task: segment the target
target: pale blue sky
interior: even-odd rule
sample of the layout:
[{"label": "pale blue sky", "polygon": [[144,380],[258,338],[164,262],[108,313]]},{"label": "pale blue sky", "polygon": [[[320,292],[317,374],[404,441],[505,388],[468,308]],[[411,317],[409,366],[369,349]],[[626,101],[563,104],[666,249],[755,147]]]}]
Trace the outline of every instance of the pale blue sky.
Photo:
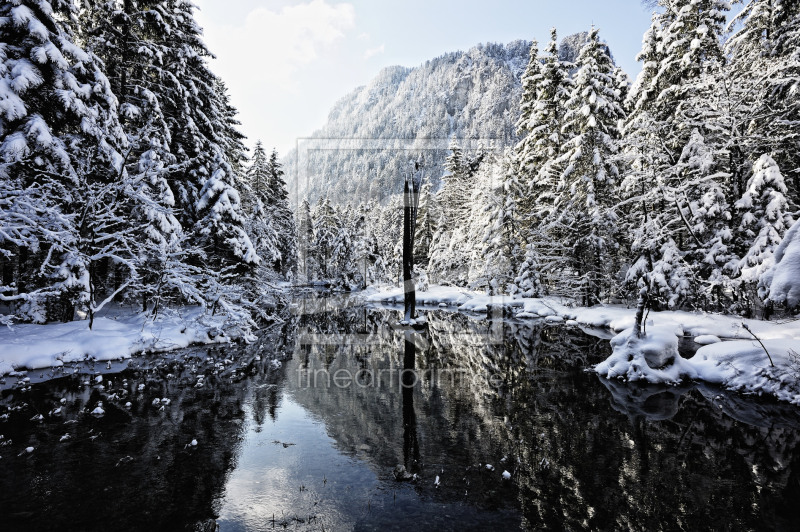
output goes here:
[{"label": "pale blue sky", "polygon": [[307,136],[324,124],[329,108],[341,97],[356,87],[365,84],[384,67],[391,65],[415,66],[446,52],[467,49],[481,42],[507,42],[517,39],[538,39],[541,44],[549,40],[549,28],[555,26],[561,36],[586,30],[593,24],[599,28],[601,37],[609,43],[617,61],[633,79],[640,69],[634,58],[640,49],[643,34],[650,22],[650,10],[642,6],[640,0],[421,0],[234,0],[194,0],[200,9],[198,19],[204,28],[207,45],[219,57],[212,64],[214,69],[228,84],[234,105],[239,109],[242,128],[251,146],[258,137],[269,147],[276,147],[284,155],[299,137]]}]

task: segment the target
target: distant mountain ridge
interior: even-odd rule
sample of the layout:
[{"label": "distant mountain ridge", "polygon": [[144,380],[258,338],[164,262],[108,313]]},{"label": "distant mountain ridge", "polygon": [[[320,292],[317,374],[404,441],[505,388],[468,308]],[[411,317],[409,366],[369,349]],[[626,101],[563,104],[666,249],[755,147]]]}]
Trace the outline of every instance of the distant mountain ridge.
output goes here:
[{"label": "distant mountain ridge", "polygon": [[[521,78],[529,57],[531,41],[519,40],[507,44],[480,44],[466,51],[450,52],[412,68],[397,66],[386,67],[366,85],[357,88],[340,99],[331,110],[326,124],[309,138],[299,143],[300,148],[289,153],[284,160],[290,190],[295,200],[306,196],[312,203],[325,194],[334,204],[381,202],[400,191],[410,160],[423,157],[427,180],[436,188],[440,182],[450,139],[455,138],[468,149],[481,145],[498,150],[517,142],[515,127],[521,90]],[[586,38],[586,34],[575,34],[562,40],[559,53],[563,60],[573,60]]]}]

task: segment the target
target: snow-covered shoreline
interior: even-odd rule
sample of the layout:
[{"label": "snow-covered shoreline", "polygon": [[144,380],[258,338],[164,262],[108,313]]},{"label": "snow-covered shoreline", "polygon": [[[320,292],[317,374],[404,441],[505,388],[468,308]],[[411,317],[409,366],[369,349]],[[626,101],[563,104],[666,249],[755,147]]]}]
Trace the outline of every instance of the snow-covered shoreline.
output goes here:
[{"label": "snow-covered shoreline", "polygon": [[128,312],[118,308],[95,318],[93,328],[89,330],[88,321],[78,321],[40,325],[30,324],[19,324],[0,328],[0,376],[19,371],[58,367],[71,363],[89,360],[106,361],[125,359],[144,352],[164,352],[199,344],[228,343],[241,336],[241,330],[226,328],[226,317],[219,314],[212,316],[206,309],[199,307],[186,307],[179,309],[169,309],[163,312],[154,320],[144,315]]},{"label": "snow-covered shoreline", "polygon": [[[647,335],[641,339],[633,338],[635,309],[616,304],[586,308],[570,306],[557,298],[512,298],[508,296],[490,296],[461,288],[445,286],[431,286],[428,290],[417,292],[417,304],[448,307],[463,311],[484,313],[491,308],[505,307],[504,313],[519,318],[537,318],[552,322],[603,328],[619,333],[612,339],[613,355],[593,368],[602,377],[654,383],[677,384],[685,380],[698,380],[721,385],[726,388],[747,393],[768,394],[800,406],[800,320],[765,321],[701,312],[673,311],[650,312],[647,323]],[[403,303],[401,288],[374,289],[364,297],[367,303]],[[700,347],[691,359],[683,359],[677,352],[678,338],[690,335]],[[766,353],[750,331],[763,342],[775,365],[771,366]]]}]

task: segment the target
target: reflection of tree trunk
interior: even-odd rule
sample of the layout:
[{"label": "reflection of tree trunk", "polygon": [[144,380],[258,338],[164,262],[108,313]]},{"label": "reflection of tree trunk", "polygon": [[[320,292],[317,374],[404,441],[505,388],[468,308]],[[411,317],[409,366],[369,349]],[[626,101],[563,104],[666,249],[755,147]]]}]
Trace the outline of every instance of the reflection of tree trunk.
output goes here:
[{"label": "reflection of tree trunk", "polygon": [[405,345],[403,363],[402,384],[401,388],[403,405],[403,444],[404,464],[407,470],[416,469],[420,456],[419,444],[417,436],[417,427],[413,399],[414,387],[417,377],[415,373],[415,346],[412,331],[405,331]]}]

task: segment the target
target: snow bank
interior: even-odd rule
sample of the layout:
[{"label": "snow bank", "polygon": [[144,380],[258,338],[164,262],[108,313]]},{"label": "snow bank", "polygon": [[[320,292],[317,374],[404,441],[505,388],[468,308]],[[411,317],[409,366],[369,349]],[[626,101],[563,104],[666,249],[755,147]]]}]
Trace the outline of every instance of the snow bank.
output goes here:
[{"label": "snow bank", "polygon": [[[571,306],[568,301],[552,298],[513,298],[509,296],[491,296],[457,287],[431,285],[427,291],[417,291],[417,305],[454,307],[461,311],[486,312],[489,307],[509,307],[517,318],[546,318],[550,316],[558,316],[572,324],[609,329],[618,333],[634,326],[635,310],[621,305],[599,305],[589,308]],[[762,339],[800,339],[800,320],[780,322],[768,322],[757,320],[744,320],[738,317],[698,312],[676,311],[665,311],[649,313],[648,330],[653,323],[682,330],[679,334],[691,336],[716,336],[722,339],[752,339],[751,335],[741,326],[744,322]],[[371,289],[364,301],[371,303],[403,304],[403,294],[401,289],[392,287],[387,289]]]},{"label": "snow bank", "polygon": [[612,354],[603,362],[594,367],[595,371],[600,375],[607,378],[622,378],[632,381],[643,381],[651,383],[679,383],[685,377],[694,378],[695,370],[678,354],[678,335],[683,331],[671,325],[650,326],[644,337],[637,336],[633,327],[622,332],[611,340]]},{"label": "snow bank", "polygon": [[[432,285],[429,290],[416,292],[416,301],[417,305],[441,305],[459,307],[473,299],[480,294],[456,287]],[[404,300],[404,294],[402,288],[389,287],[377,291],[365,297],[366,303],[378,303],[403,304]]]},{"label": "snow bank", "polygon": [[223,332],[224,316],[209,316],[203,308],[194,307],[185,309],[164,311],[155,321],[146,319],[140,315],[133,316],[99,317],[94,320],[93,329],[89,330],[87,321],[79,321],[41,325],[23,324],[0,328],[0,376],[21,369],[37,369],[62,366],[67,363],[83,361],[89,359],[100,361],[128,358],[137,353],[169,350],[186,347],[193,344],[226,343],[231,341],[231,337]]},{"label": "snow bank", "polygon": [[[800,354],[800,334],[800,320],[772,322],[699,312],[667,311],[649,313],[645,338],[638,338],[633,333],[635,310],[618,305],[600,305],[590,308],[572,307],[566,301],[553,298],[513,298],[506,296],[491,296],[454,287],[431,286],[429,290],[417,293],[417,303],[453,307],[463,311],[484,312],[495,307],[507,307],[515,318],[541,319],[548,323],[607,329],[620,333],[611,339],[612,355],[593,369],[603,377],[658,384],[673,384],[693,379],[721,385],[729,389],[755,393],[768,393],[795,404],[800,404]],[[400,289],[376,290],[367,298],[368,302],[403,303],[403,295]],[[702,345],[693,358],[686,360],[678,354],[678,340],[684,336],[695,337],[695,342]],[[762,340],[773,357],[775,368],[770,367],[767,356],[743,324]],[[794,264],[791,254],[796,250],[787,245],[783,255],[787,267]],[[794,293],[787,288],[787,297]],[[800,245],[796,252],[800,258]]]},{"label": "snow bank", "polygon": [[729,389],[758,394],[767,393],[789,402],[800,405],[800,340],[763,340],[775,366],[771,366],[767,355],[759,343],[754,340],[750,341],[738,340],[712,344],[701,347],[687,363],[696,371],[696,378],[711,383],[719,384]]},{"label": "snow bank", "polygon": [[613,350],[609,358],[593,368],[600,376],[610,379],[616,378],[631,381],[642,381],[650,383],[677,384],[688,379],[692,379],[720,385],[728,389],[747,393],[770,394],[781,400],[800,405],[800,339],[763,340],[764,346],[769,352],[775,365],[771,366],[769,358],[759,343],[754,340],[717,341],[700,347],[692,358],[686,360],[679,355],[677,347],[679,330],[667,324],[649,328],[644,338],[637,338],[632,327],[610,340]]}]

